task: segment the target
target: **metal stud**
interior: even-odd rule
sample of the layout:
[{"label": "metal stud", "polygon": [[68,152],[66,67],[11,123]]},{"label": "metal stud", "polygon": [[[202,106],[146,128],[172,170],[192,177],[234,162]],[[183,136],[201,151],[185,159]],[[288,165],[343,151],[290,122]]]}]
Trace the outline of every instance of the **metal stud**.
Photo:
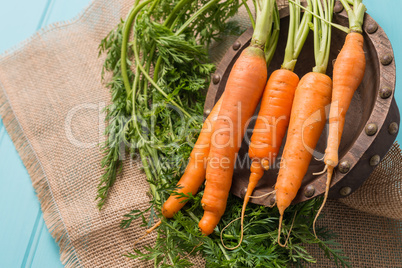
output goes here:
[{"label": "metal stud", "polygon": [[379,94],[382,99],[386,99],[390,97],[392,94],[392,89],[386,86],[385,86],[381,88],[379,92]]},{"label": "metal stud", "polygon": [[370,34],[372,34],[376,32],[378,28],[378,24],[374,22],[371,23],[366,26],[366,31]]},{"label": "metal stud", "polygon": [[345,160],[341,162],[340,161],[338,168],[339,172],[343,173],[344,174],[348,172],[349,172],[351,166],[349,162],[350,161]]},{"label": "metal stud", "polygon": [[371,124],[367,124],[365,130],[365,131],[368,136],[372,136],[376,134],[378,129],[378,128],[377,124],[373,123],[369,123]]},{"label": "metal stud", "polygon": [[234,50],[238,50],[241,46],[241,43],[238,41],[236,41],[232,46],[232,47]]},{"label": "metal stud", "polygon": [[344,8],[341,2],[340,1],[336,1],[334,7],[334,12],[338,13],[342,12],[342,11]]},{"label": "metal stud", "polygon": [[308,185],[305,189],[304,193],[305,197],[312,197],[314,195],[315,191],[315,187],[312,185]]},{"label": "metal stud", "polygon": [[371,157],[370,162],[370,166],[377,166],[380,162],[381,159],[379,155],[375,155]]},{"label": "metal stud", "polygon": [[389,125],[388,130],[388,132],[392,135],[394,135],[398,133],[399,128],[398,123],[394,122],[393,122]]},{"label": "metal stud", "polygon": [[220,75],[216,74],[214,74],[212,80],[213,84],[218,84],[219,83],[221,78]]},{"label": "metal stud", "polygon": [[393,59],[393,55],[389,53],[385,54],[381,57],[381,64],[385,66],[390,64],[391,63]]},{"label": "metal stud", "polygon": [[208,115],[212,112],[210,111],[212,110],[208,109],[206,111],[205,109],[205,114]]},{"label": "metal stud", "polygon": [[339,194],[340,192],[340,195],[344,196],[348,196],[352,191],[353,190],[349,187],[343,187],[342,189],[341,187]]}]

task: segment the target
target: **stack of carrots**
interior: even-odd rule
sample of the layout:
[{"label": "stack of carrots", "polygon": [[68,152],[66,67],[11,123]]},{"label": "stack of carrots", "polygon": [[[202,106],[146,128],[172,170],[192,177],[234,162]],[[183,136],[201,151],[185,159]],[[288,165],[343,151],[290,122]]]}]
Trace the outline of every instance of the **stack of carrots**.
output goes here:
[{"label": "stack of carrots", "polygon": [[[253,115],[260,101],[261,106],[249,147],[249,155],[252,160],[250,178],[241,215],[241,235],[238,246],[240,245],[243,235],[243,220],[246,207],[258,182],[277,156],[287,129],[287,134],[277,181],[273,192],[280,215],[278,243],[283,246],[287,244],[281,242],[281,226],[284,213],[295,197],[305,176],[314,150],[325,126],[327,116],[324,111],[330,106],[329,121],[329,134],[324,158],[327,181],[324,204],[330,187],[333,170],[338,163],[338,152],[346,114],[354,93],[363,79],[365,68],[365,58],[363,47],[362,27],[364,14],[366,9],[361,0],[354,0],[352,10],[349,0],[341,0],[349,16],[349,29],[332,23],[334,0],[307,0],[307,7],[303,7],[298,0],[289,0],[290,25],[284,61],[280,69],[272,73],[268,79],[267,67],[275,51],[279,33],[279,16],[275,0],[258,0],[256,5],[257,15],[253,36],[250,45],[243,51],[231,70],[224,93],[206,120],[191,155],[190,160],[184,174],[178,183],[177,193],[170,196],[163,206],[162,213],[165,218],[172,218],[185,204],[185,198],[176,194],[195,194],[206,178],[205,189],[201,203],[205,213],[199,224],[201,232],[206,235],[213,233],[225,210],[231,185],[235,161],[249,120]],[[298,57],[311,27],[314,33],[314,52],[316,67],[300,79],[293,71]],[[331,41],[331,25],[348,33],[345,43],[335,63],[332,79],[326,75]],[[301,9],[306,10],[300,19]]]}]

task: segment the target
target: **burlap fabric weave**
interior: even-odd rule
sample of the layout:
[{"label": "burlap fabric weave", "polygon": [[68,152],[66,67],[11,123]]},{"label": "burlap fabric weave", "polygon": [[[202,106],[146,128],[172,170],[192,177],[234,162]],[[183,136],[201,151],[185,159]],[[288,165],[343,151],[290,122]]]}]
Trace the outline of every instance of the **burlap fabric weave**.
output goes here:
[{"label": "burlap fabric weave", "polygon": [[[0,115],[29,173],[39,198],[47,227],[59,245],[62,262],[68,267],[149,267],[150,264],[131,260],[121,255],[130,251],[133,243],[143,232],[138,223],[133,223],[134,228],[122,230],[118,227],[123,215],[133,209],[144,209],[148,202],[148,185],[137,161],[127,158],[124,162],[124,168],[110,194],[110,198],[102,211],[98,210],[94,199],[99,178],[103,172],[99,164],[102,157],[97,144],[103,140],[104,116],[100,111],[110,102],[109,92],[101,82],[100,76],[103,58],[98,58],[98,46],[101,40],[127,13],[133,2],[129,0],[96,0],[79,16],[73,21],[51,26],[34,35],[30,40],[0,57]],[[360,190],[340,202],[330,201],[325,209],[326,216],[320,223],[340,234],[339,240],[354,267],[402,267],[402,202],[401,172],[402,156],[399,146],[395,145],[381,164]],[[215,45],[212,51],[214,61],[218,61],[235,37]],[[332,267],[318,248],[310,248],[320,262],[314,267]],[[236,18],[244,25],[248,20],[243,10]],[[154,238],[152,234],[142,241],[142,245],[152,243]],[[197,267],[203,267],[202,258],[194,259]]]}]

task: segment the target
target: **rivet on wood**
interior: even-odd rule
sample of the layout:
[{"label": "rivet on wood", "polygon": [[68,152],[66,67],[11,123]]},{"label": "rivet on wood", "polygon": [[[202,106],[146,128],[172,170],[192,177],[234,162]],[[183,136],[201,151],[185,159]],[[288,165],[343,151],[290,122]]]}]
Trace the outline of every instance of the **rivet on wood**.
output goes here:
[{"label": "rivet on wood", "polygon": [[378,129],[378,128],[377,124],[374,123],[370,123],[366,125],[365,130],[365,131],[368,136],[372,136],[376,134]]},{"label": "rivet on wood", "polygon": [[336,1],[334,7],[334,12],[338,13],[342,12],[343,8],[344,8],[341,2],[340,1]]},{"label": "rivet on wood", "polygon": [[240,196],[240,198],[244,199],[245,195],[246,195],[247,189],[246,187],[245,187],[241,189],[239,194]]},{"label": "rivet on wood", "polygon": [[370,34],[372,34],[376,32],[378,28],[378,24],[374,22],[371,23],[366,26],[366,31]]},{"label": "rivet on wood", "polygon": [[392,89],[388,87],[385,86],[381,88],[379,92],[380,96],[382,99],[386,99],[389,98],[392,94]]},{"label": "rivet on wood", "polygon": [[212,80],[213,84],[218,84],[219,83],[221,78],[220,75],[216,74],[214,74]]},{"label": "rivet on wood", "polygon": [[376,166],[380,163],[380,159],[381,160],[379,155],[375,155],[371,157],[370,162],[370,166]]},{"label": "rivet on wood", "polygon": [[385,54],[381,57],[381,64],[385,66],[390,64],[391,63],[393,59],[393,55],[389,53]]},{"label": "rivet on wood", "polygon": [[344,174],[348,172],[349,172],[351,166],[349,162],[350,161],[345,160],[341,162],[340,161],[338,168],[339,172],[343,173]]},{"label": "rivet on wood", "polygon": [[394,135],[398,133],[399,128],[398,123],[394,122],[393,122],[389,125],[388,130],[388,132],[392,135]]},{"label": "rivet on wood", "polygon": [[349,187],[343,187],[342,189],[341,187],[339,194],[340,192],[340,195],[344,196],[348,196],[352,191],[353,190]]},{"label": "rivet on wood", "polygon": [[312,197],[314,195],[315,191],[315,187],[312,185],[308,185],[305,189],[304,193],[305,197]]},{"label": "rivet on wood", "polygon": [[232,46],[232,47],[234,50],[238,50],[241,46],[241,43],[238,41],[236,41]]}]

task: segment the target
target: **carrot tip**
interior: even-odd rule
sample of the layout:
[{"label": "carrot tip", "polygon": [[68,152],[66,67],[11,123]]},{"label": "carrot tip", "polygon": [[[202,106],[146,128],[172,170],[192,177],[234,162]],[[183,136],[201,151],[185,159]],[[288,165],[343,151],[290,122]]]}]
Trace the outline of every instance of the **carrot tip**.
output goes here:
[{"label": "carrot tip", "polygon": [[135,249],[135,245],[142,240],[158,227],[160,226],[162,222],[161,221],[160,219],[155,225],[145,231],[145,234],[140,237],[135,241],[134,242],[133,246]]},{"label": "carrot tip", "polygon": [[332,178],[333,172],[334,167],[332,166],[326,165],[327,173],[326,189],[325,191],[323,203],[321,205],[317,213],[313,222],[313,231],[316,238],[318,239],[316,232],[316,227],[315,229],[317,219],[326,203],[328,196],[330,186]]},{"label": "carrot tip", "polygon": [[[220,237],[222,245],[225,249],[232,250],[236,249],[237,248],[241,245],[243,238],[243,220],[245,216],[243,214],[242,216],[235,219],[230,222],[222,229],[220,233]],[[234,222],[238,220],[241,219],[241,234],[240,239],[237,245],[233,247],[227,247],[224,242],[223,239],[223,234],[224,230],[228,227]]]},{"label": "carrot tip", "polygon": [[280,240],[281,229],[283,220],[283,214],[280,215],[278,231],[278,244],[282,247],[286,247],[287,244],[290,237],[291,232],[294,225],[295,220],[297,212],[296,211],[293,217],[292,223],[287,236],[284,244],[281,243]]}]

